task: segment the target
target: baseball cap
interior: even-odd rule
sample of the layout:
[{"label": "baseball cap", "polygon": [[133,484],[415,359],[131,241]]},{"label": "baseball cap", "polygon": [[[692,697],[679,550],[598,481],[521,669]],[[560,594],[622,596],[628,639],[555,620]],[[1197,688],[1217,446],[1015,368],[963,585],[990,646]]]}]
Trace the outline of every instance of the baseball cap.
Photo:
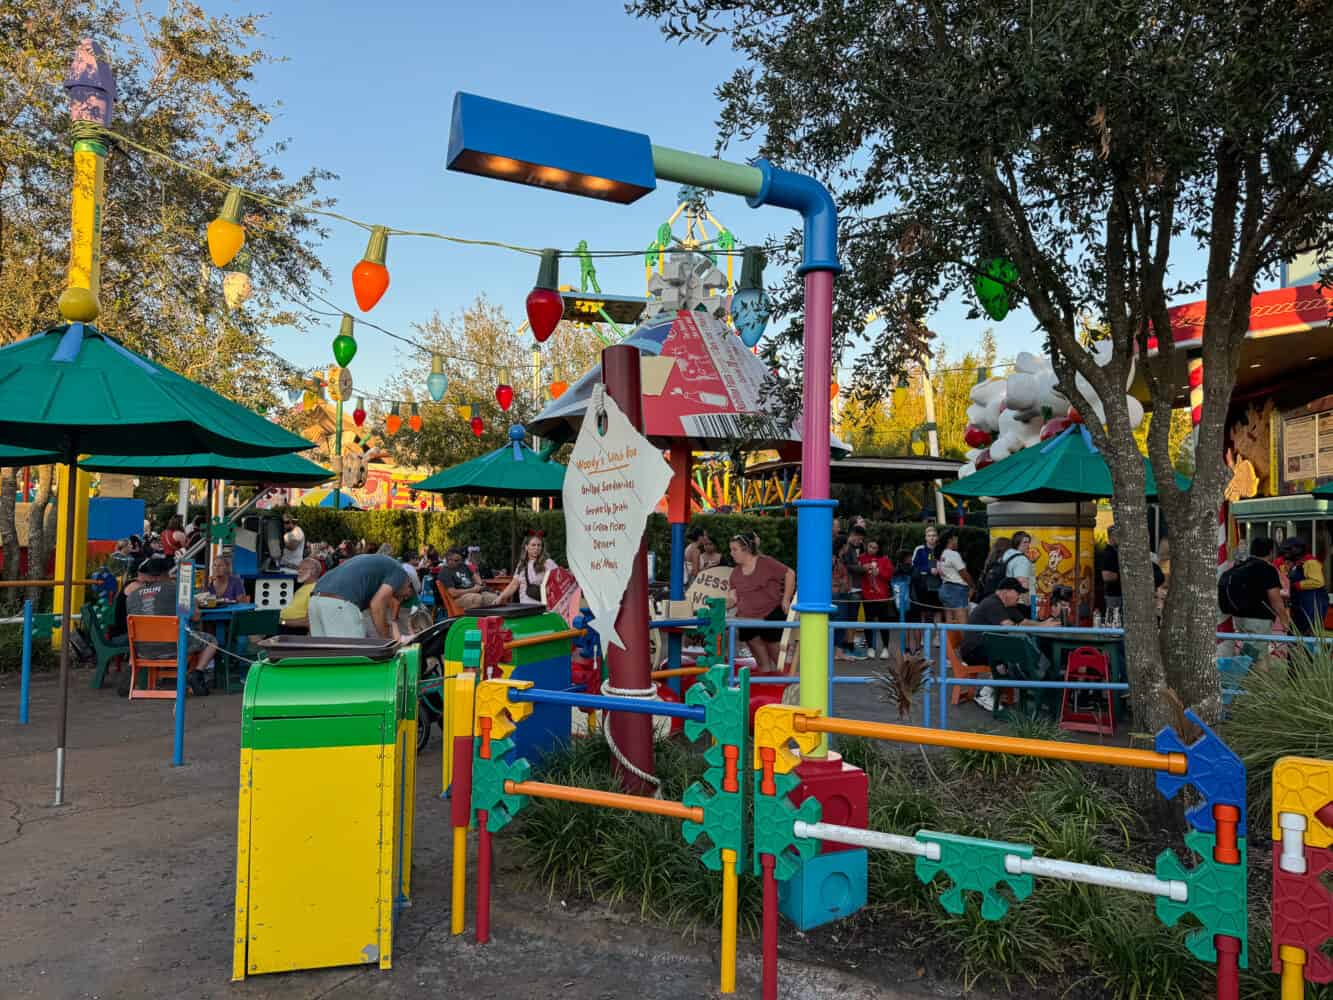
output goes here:
[{"label": "baseball cap", "polygon": [[1001,580],[995,588],[997,591],[1006,589],[1021,593],[1027,593],[1027,586],[1017,578],[1007,577]]},{"label": "baseball cap", "polygon": [[143,561],[139,567],[139,573],[150,576],[165,576],[169,574],[176,564],[173,560],[160,556],[155,556]]},{"label": "baseball cap", "polygon": [[412,565],[407,563],[403,563],[402,568],[410,581],[416,594],[420,594],[422,590],[422,584],[416,568]]}]

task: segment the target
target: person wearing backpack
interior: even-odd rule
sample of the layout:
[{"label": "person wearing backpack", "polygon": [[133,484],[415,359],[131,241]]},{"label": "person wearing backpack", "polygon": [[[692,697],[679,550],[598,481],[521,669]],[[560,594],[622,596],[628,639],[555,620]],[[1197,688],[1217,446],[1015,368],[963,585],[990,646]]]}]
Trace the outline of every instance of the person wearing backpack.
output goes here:
[{"label": "person wearing backpack", "polygon": [[[1274,563],[1274,544],[1268,537],[1256,537],[1250,542],[1248,558],[1237,563],[1219,577],[1219,605],[1223,613],[1231,615],[1235,631],[1243,634],[1264,635],[1272,633],[1274,620],[1279,620],[1287,631],[1292,631],[1292,621],[1281,592],[1281,581]],[[1254,643],[1242,643],[1241,652],[1256,660],[1264,648]]]},{"label": "person wearing backpack", "polygon": [[1002,536],[995,541],[985,561],[976,590],[975,603],[994,593],[1000,581],[1007,575],[1004,556],[1012,549],[1011,539]]}]

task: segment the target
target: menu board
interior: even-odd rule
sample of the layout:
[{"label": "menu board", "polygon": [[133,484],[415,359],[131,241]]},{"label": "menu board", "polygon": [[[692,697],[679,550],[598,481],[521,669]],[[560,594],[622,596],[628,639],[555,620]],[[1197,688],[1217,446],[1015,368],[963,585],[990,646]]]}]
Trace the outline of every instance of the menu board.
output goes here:
[{"label": "menu board", "polygon": [[[1283,421],[1283,474],[1286,481],[1312,479],[1318,476],[1318,426],[1314,415]],[[1333,474],[1333,464],[1328,471]]]}]

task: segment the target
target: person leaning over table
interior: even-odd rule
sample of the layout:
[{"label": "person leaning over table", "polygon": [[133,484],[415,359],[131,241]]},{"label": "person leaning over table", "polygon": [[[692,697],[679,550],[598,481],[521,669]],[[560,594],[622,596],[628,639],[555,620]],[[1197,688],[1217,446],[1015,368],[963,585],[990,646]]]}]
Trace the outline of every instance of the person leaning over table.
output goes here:
[{"label": "person leaning over table", "polygon": [[288,604],[280,610],[280,621],[283,626],[308,626],[309,614],[309,602],[314,590],[315,584],[323,574],[322,564],[316,558],[306,558],[297,569],[297,587]]},{"label": "person leaning over table", "polygon": [[[1008,576],[998,584],[994,593],[986,597],[971,610],[967,620],[967,625],[994,627],[1012,626],[1037,627],[1054,627],[1060,624],[1059,618],[1036,621],[1027,618],[1027,588],[1022,580]],[[964,634],[959,650],[960,658],[968,665],[989,665],[989,657],[985,645],[985,632],[969,631]],[[988,711],[994,709],[994,688],[983,687],[977,692],[976,702]]]},{"label": "person leaning over table", "polygon": [[396,622],[401,603],[420,594],[420,582],[415,568],[378,553],[353,557],[322,576],[316,583],[309,600],[310,635],[358,638],[368,635],[362,612],[369,612],[373,637],[399,638]]}]

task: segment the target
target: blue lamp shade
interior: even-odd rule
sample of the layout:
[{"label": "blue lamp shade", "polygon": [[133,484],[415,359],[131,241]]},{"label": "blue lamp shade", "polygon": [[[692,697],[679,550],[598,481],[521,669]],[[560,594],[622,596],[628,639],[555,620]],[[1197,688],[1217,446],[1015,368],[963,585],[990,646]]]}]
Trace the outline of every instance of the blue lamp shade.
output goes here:
[{"label": "blue lamp shade", "polygon": [[732,320],[743,341],[747,347],[753,347],[757,345],[763,334],[771,313],[771,303],[762,288],[742,288],[733,295],[731,309]]},{"label": "blue lamp shade", "polygon": [[447,161],[448,169],[625,204],[633,202],[656,188],[651,143],[648,136],[460,92],[455,97]]},{"label": "blue lamp shade", "polygon": [[447,377],[441,372],[432,372],[427,378],[427,389],[433,401],[438,402],[442,400],[446,392],[448,383]]},{"label": "blue lamp shade", "polygon": [[512,448],[514,461],[519,462],[524,461],[522,445],[525,435],[525,428],[521,425],[515,424],[509,428],[508,435]]}]

